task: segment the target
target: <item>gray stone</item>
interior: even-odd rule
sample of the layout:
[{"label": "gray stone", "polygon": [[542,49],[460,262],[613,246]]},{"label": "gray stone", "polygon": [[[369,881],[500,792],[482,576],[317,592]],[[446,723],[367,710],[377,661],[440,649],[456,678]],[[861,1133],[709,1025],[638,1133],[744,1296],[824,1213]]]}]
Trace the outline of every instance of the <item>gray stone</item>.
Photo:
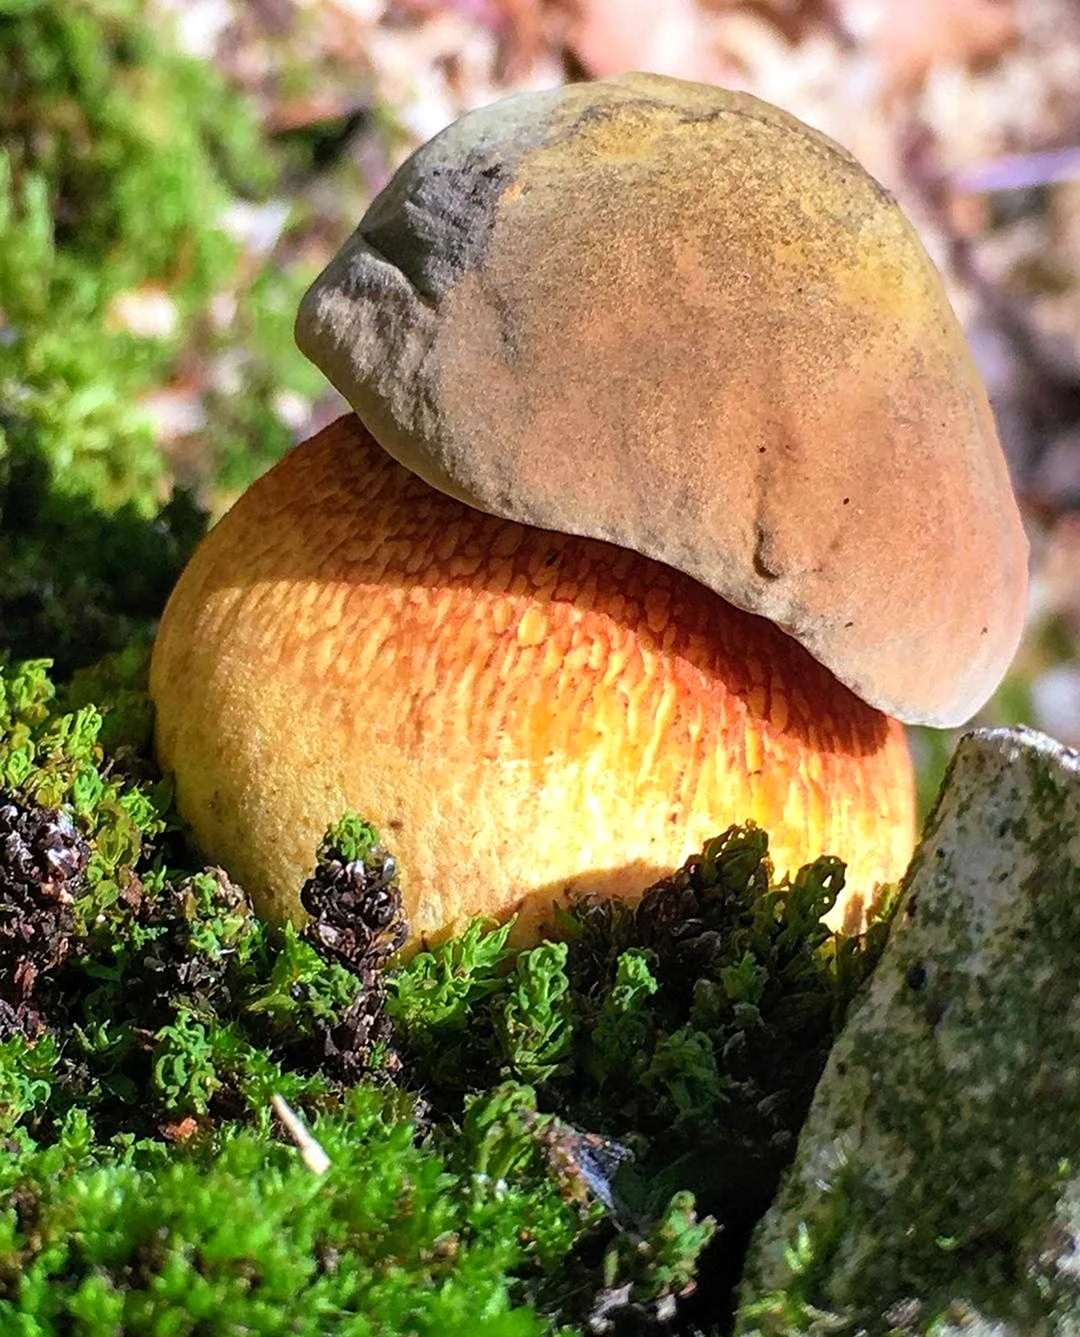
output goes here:
[{"label": "gray stone", "polygon": [[738,1333],[961,1334],[971,1337],[1072,1337],[1080,1332],[1080,755],[1028,729],[975,732],[962,740],[908,876],[886,953],[829,1058],[783,1191],[755,1235],[741,1287]]}]

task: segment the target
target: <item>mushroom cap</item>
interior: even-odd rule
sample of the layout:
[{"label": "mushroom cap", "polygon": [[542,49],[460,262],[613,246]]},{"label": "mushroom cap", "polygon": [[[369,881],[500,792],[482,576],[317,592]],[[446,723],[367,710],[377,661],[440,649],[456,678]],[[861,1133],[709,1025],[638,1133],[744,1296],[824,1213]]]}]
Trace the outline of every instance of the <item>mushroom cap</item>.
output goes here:
[{"label": "mushroom cap", "polygon": [[199,546],[169,601],[155,645],[150,675],[160,761],[175,774],[178,805],[207,856],[226,865],[270,918],[292,915],[323,830],[350,808],[374,823],[398,858],[414,946],[462,927],[472,915],[518,916],[517,941],[535,940],[557,902],[575,894],[635,897],[731,823],[754,819],[770,833],[773,862],[784,872],[826,851],[848,860],[847,898],[833,917],[856,925],[876,886],[903,874],[914,840],[912,770],[901,725],[868,707],[772,624],[729,606],[687,576],[624,549],[492,518],[436,491],[394,462],[350,415],[297,448],[251,488]]},{"label": "mushroom cap", "polygon": [[679,568],[742,609],[769,617],[866,701],[903,720],[950,726],[970,717],[997,685],[1017,646],[1025,607],[1027,546],[985,393],[934,267],[893,199],[846,151],[787,114],[749,96],[650,74],[519,95],[467,115],[416,152],[401,168],[301,304],[296,337],[390,453],[437,488],[493,514],[548,529],[604,539]]}]

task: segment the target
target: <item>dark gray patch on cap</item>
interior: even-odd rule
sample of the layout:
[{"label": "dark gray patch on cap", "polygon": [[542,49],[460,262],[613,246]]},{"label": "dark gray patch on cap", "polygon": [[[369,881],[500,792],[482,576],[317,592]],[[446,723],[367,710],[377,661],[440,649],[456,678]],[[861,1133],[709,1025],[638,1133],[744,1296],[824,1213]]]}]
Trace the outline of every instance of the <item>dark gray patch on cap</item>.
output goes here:
[{"label": "dark gray patch on cap", "polygon": [[493,227],[497,200],[514,177],[511,167],[490,151],[469,152],[460,164],[424,161],[418,154],[400,170],[372,204],[357,230],[370,247],[401,271],[422,299],[434,305],[465,273],[482,266]]}]

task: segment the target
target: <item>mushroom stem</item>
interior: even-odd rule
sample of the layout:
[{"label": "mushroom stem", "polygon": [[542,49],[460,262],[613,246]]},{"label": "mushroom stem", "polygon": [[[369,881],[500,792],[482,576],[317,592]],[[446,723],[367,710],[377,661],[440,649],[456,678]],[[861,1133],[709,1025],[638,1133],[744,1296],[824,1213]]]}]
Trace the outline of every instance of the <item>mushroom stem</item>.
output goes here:
[{"label": "mushroom stem", "polygon": [[296,449],[249,490],[202,544],[169,601],[150,670],[161,762],[176,774],[178,803],[206,854],[228,867],[272,918],[297,914],[297,896],[323,829],[350,807],[378,827],[398,856],[414,942],[445,936],[475,914],[518,915],[518,941],[532,940],[551,919],[552,904],[574,894],[633,897],[733,821],[755,820],[769,831],[774,864],[786,871],[825,851],[848,861],[848,900],[833,913],[855,924],[875,886],[902,874],[915,837],[912,769],[901,725],[862,702],[778,628],[721,600],[685,574],[601,541],[552,533],[481,513],[435,490],[387,456],[354,417],[348,415]]}]

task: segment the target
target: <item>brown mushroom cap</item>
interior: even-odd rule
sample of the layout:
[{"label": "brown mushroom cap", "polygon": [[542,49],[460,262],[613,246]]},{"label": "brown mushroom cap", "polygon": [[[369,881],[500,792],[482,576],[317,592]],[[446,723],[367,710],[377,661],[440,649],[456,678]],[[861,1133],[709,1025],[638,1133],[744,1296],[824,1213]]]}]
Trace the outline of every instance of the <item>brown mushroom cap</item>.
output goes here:
[{"label": "brown mushroom cap", "polygon": [[793,118],[749,96],[651,75],[632,75],[512,98],[468,115],[416,152],[375,201],[350,241],[305,297],[296,328],[300,345],[343,391],[384,448],[435,486],[493,514],[630,548],[686,572],[739,607],[770,618],[869,703],[903,720],[949,726],[968,718],[992,692],[1016,648],[1025,608],[1026,544],[987,400],[934,268],[895,202],[845,151]]},{"label": "brown mushroom cap", "polygon": [[477,914],[519,914],[518,939],[534,940],[557,902],[575,893],[633,897],[732,822],[756,819],[770,832],[773,861],[784,872],[825,851],[848,860],[848,894],[833,916],[856,925],[877,884],[901,876],[913,844],[913,784],[902,727],[864,704],[774,625],[725,604],[689,577],[624,549],[492,518],[436,491],[395,463],[349,415],[296,449],[250,489],[201,544],[170,599],[155,646],[151,671],[159,758],[176,776],[178,804],[207,855],[228,867],[270,917],[291,915],[323,829],[350,807],[375,823],[399,859],[414,943],[441,937]]}]

